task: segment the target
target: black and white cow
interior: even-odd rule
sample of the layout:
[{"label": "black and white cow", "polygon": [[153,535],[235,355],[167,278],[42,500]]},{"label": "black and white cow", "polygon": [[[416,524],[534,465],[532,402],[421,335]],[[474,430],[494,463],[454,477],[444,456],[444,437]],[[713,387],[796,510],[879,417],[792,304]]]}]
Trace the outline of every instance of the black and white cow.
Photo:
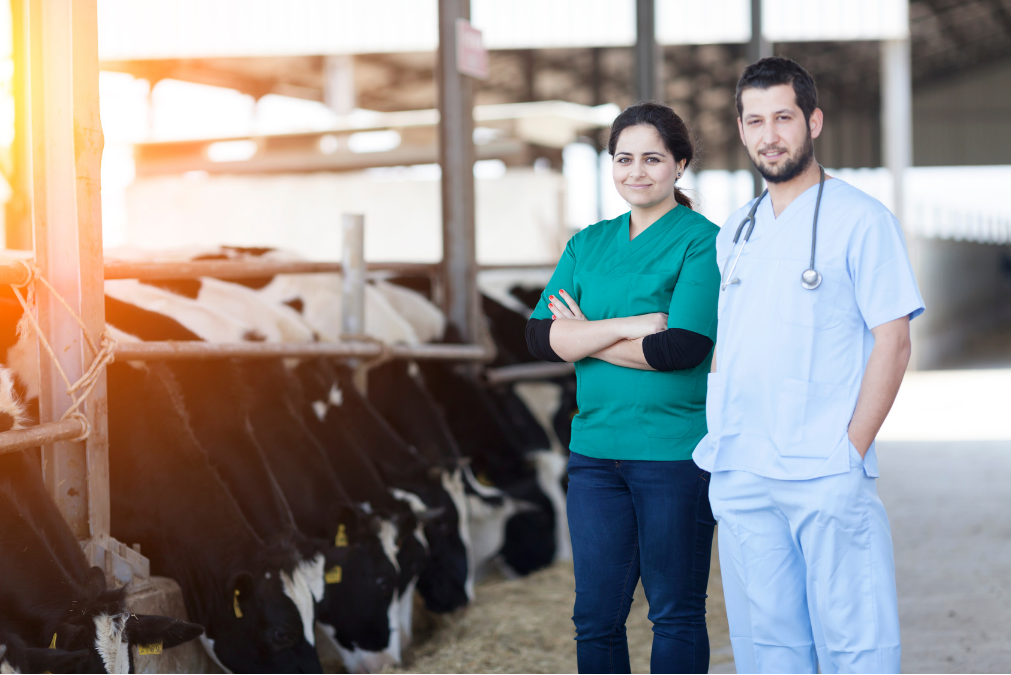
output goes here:
[{"label": "black and white cow", "polygon": [[[333,641],[350,671],[373,671],[400,660],[399,606],[397,588],[399,566],[396,525],[381,513],[364,513],[349,499],[318,444],[297,412],[298,382],[278,361],[250,361],[233,364],[228,372],[237,374],[243,401],[229,400],[229,391],[195,365],[172,367],[188,378],[192,390],[212,412],[222,405],[244,406],[249,429],[301,532],[310,537],[335,543],[333,547],[347,550],[327,552],[326,569],[342,581],[326,584],[324,602],[317,606],[317,617],[323,630]],[[248,304],[250,291],[240,286],[209,280],[174,286],[173,290],[201,296],[208,287],[220,296],[214,300],[196,300],[146,284],[134,282],[107,282],[107,318],[114,326],[123,314],[136,315],[147,308],[149,328],[139,327],[143,338],[234,342],[250,335],[279,340],[276,324],[268,309],[244,318],[258,321],[253,327],[215,307],[223,298],[238,315]],[[220,414],[207,420],[208,426],[223,421]],[[218,448],[216,452],[234,453],[236,448]],[[335,567],[334,554],[341,557],[338,571]],[[207,390],[203,395],[195,391],[201,387]]]},{"label": "black and white cow", "polygon": [[429,461],[402,440],[355,387],[350,369],[345,366],[336,366],[323,360],[303,362],[297,370],[312,408],[305,409],[307,419],[315,418],[319,436],[324,439],[332,463],[358,479],[348,483],[358,483],[363,496],[373,494],[384,485],[393,498],[409,505],[422,519],[423,528],[419,535],[430,553],[418,581],[418,588],[428,608],[436,612],[448,612],[463,606],[473,599],[473,571],[461,473],[455,462],[445,464]]},{"label": "black and white cow", "polygon": [[26,643],[16,632],[0,627],[0,673],[81,673],[88,672],[90,655],[88,650],[69,651],[53,648],[28,647]]},{"label": "black and white cow", "polygon": [[[306,341],[314,337],[335,340],[340,321],[340,275],[280,275],[270,279],[246,281],[244,285],[258,289],[257,294],[232,284],[211,279],[175,282],[157,285],[239,318],[267,340]],[[434,611],[450,611],[466,603],[473,594],[473,564],[461,556],[468,548],[458,532],[465,532],[466,510],[460,506],[461,496],[446,491],[459,490],[460,479],[454,463],[445,476],[434,476],[435,484],[423,485],[414,479],[420,475],[432,481],[427,467],[401,468],[397,475],[400,482],[408,473],[410,486],[390,483],[398,499],[409,504],[418,515],[436,509],[441,513],[424,524],[425,539],[430,543],[429,561],[418,583],[428,607]],[[417,342],[419,333],[430,339],[441,334],[444,319],[437,309],[400,296],[408,291],[387,285],[381,293],[370,286],[366,294],[366,328],[388,340]],[[406,638],[410,633],[410,593],[414,583],[404,584],[411,566],[401,563],[401,624]],[[309,425],[317,421],[318,407],[332,404],[331,383],[323,384],[325,392],[301,410]],[[290,327],[278,333],[271,324],[285,321],[292,323],[289,315],[296,309],[311,331],[297,336]],[[339,476],[343,477],[342,447],[327,448]],[[375,501],[378,484],[374,483],[354,499]],[[202,258],[226,258],[240,256],[246,252],[226,248],[227,254],[204,254]],[[416,542],[401,536],[400,559],[405,556]],[[394,308],[408,312],[414,323],[405,321]],[[362,447],[362,451],[370,457],[374,454],[372,447]],[[410,499],[419,496],[410,489],[426,493],[426,499]],[[314,378],[303,379],[306,385],[314,385]]]},{"label": "black and white cow", "polygon": [[369,373],[369,400],[396,431],[423,455],[427,461],[436,464],[454,463],[461,465],[461,477],[465,490],[468,515],[468,534],[472,550],[474,574],[482,571],[499,554],[505,542],[507,521],[517,513],[527,507],[491,485],[481,484],[474,476],[468,461],[461,461],[463,455],[438,406],[425,386],[418,365],[395,360],[374,369]]},{"label": "black and white cow", "polygon": [[[4,545],[0,555],[0,623],[5,631],[18,635],[30,651],[17,654],[19,647],[15,640],[9,646],[11,659],[27,658],[31,667],[72,668],[71,672],[128,673],[132,667],[131,645],[160,643],[166,649],[196,638],[203,631],[199,625],[165,617],[132,615],[125,607],[125,589],[108,589],[102,569],[88,566],[82,550],[45,488],[37,455],[33,452],[15,452],[0,456],[0,539]],[[34,649],[50,647],[61,650],[64,658],[45,663]]]},{"label": "black and white cow", "polygon": [[285,591],[284,570],[289,576],[298,562],[291,547],[269,547],[255,533],[213,469],[190,429],[181,395],[172,374],[162,365],[113,364],[108,368],[110,461],[110,476],[113,534],[121,540],[140,543],[155,572],[174,578],[180,583],[189,616],[205,625],[204,645],[223,668],[233,672],[322,672],[314,647],[307,642],[300,610]]}]

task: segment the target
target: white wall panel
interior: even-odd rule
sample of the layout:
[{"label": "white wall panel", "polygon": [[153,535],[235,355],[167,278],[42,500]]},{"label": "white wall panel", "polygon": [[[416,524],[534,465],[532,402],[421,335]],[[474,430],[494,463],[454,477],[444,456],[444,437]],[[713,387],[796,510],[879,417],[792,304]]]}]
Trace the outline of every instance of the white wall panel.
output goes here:
[{"label": "white wall panel", "polygon": [[629,0],[471,0],[472,20],[475,26],[483,31],[485,44],[489,49],[552,48],[600,46],[626,46],[635,43],[635,1]]},{"label": "white wall panel", "polygon": [[167,0],[99,0],[99,50],[101,60],[236,56],[266,56],[418,51],[431,51],[437,47],[437,0],[384,0],[380,2],[361,2],[357,0]]},{"label": "white wall panel", "polygon": [[873,40],[904,38],[908,36],[908,0],[764,0],[763,28],[767,38],[774,42],[813,41]]},{"label": "white wall panel", "polygon": [[741,43],[750,40],[751,31],[750,18],[750,0],[656,0],[656,36],[659,44],[704,44]]},{"label": "white wall panel", "polygon": [[[437,47],[437,0],[383,0],[377,3],[348,0],[99,0],[100,58],[104,60],[234,56],[308,55],[388,52],[431,51]],[[490,49],[625,46],[635,42],[635,0],[472,0],[472,22],[484,32],[485,43]],[[775,41],[860,40],[899,38],[908,35],[908,0],[765,0],[764,21],[766,36]],[[750,39],[750,0],[656,0],[658,42],[664,44],[740,43]]]}]

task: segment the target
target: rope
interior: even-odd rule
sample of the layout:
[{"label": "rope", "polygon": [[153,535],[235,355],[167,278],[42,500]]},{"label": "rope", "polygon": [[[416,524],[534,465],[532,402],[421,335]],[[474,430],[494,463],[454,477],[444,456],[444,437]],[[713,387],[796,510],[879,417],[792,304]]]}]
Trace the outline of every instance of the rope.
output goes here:
[{"label": "rope", "polygon": [[[86,440],[90,432],[90,425],[85,415],[77,411],[94,389],[104,368],[114,361],[116,342],[107,330],[103,331],[100,338],[100,347],[96,346],[86,326],[81,318],[52,286],[32,261],[19,260],[15,261],[26,269],[27,277],[23,283],[11,283],[11,287],[39,340],[66,386],[66,392],[73,402],[59,419],[76,419],[82,422],[83,430],[82,435],[69,440],[76,441]],[[71,383],[44,334],[28,302],[19,290],[36,282],[43,284],[74,319],[80,327],[85,340],[93,356],[93,360],[79,380]],[[28,299],[32,299],[32,293],[29,289]]]},{"label": "rope", "polygon": [[393,359],[393,352],[387,344],[380,340],[370,335],[363,333],[357,333],[353,334],[341,334],[339,338],[341,342],[350,341],[364,342],[378,345],[380,348],[380,352],[373,360],[362,361],[358,368],[366,371],[379,366]]}]

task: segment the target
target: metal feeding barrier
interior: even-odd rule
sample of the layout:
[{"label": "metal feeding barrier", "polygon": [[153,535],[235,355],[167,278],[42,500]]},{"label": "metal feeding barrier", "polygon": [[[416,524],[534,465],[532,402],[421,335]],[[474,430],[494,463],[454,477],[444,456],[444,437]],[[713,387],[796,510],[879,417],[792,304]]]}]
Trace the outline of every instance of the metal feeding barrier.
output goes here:
[{"label": "metal feeding barrier", "polygon": [[[344,254],[342,263],[245,259],[168,262],[108,261],[104,266],[105,279],[126,279],[165,280],[210,277],[233,280],[263,278],[282,274],[341,273],[343,278],[342,329],[345,335],[358,336],[364,333],[364,288],[368,269],[431,274],[439,268],[435,265],[398,263],[365,265],[364,260],[364,218],[360,215],[345,214],[343,218]],[[487,346],[471,344],[386,344],[373,340],[349,339],[336,342],[288,343],[247,342],[226,343],[163,341],[117,343],[114,349],[115,360],[123,361],[305,358],[446,360],[477,361],[489,360],[493,353]],[[69,419],[33,427],[0,433],[0,453],[22,450],[58,441],[80,437],[88,431],[81,420]],[[20,261],[0,266],[0,283],[22,286],[32,281],[30,267]]]}]

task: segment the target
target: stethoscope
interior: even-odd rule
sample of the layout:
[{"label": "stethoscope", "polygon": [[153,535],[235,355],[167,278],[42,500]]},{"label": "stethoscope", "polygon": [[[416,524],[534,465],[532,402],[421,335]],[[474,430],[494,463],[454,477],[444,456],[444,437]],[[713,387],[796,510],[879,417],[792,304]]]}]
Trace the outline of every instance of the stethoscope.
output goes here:
[{"label": "stethoscope", "polygon": [[[813,290],[819,287],[822,282],[822,276],[815,268],[815,258],[818,218],[825,179],[825,170],[819,163],[820,175],[819,185],[812,226],[812,235],[810,267],[801,274],[801,287],[807,290]],[[731,255],[738,242],[746,224],[748,224],[748,228],[740,248],[728,274],[732,277],[745,246],[749,240],[755,226],[756,220],[755,215],[762,200],[768,193],[767,188],[759,197],[751,208],[748,214],[738,227],[732,243]],[[726,290],[729,285],[741,283],[739,278],[731,278],[728,282],[726,272],[726,268],[731,256],[728,256],[721,273],[721,291]]]}]

